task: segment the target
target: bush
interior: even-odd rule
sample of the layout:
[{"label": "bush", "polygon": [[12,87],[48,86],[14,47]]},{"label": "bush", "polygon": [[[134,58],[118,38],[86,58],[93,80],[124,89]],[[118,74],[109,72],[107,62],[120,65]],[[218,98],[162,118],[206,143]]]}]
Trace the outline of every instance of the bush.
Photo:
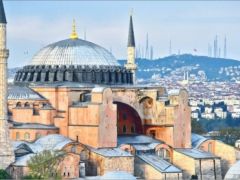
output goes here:
[{"label": "bush", "polygon": [[11,177],[5,170],[1,169],[0,170],[0,179],[5,179],[3,180],[7,179],[11,179]]},{"label": "bush", "polygon": [[42,178],[39,177],[31,175],[28,175],[21,178],[24,180],[31,179],[35,179],[38,180]]},{"label": "bush", "polygon": [[28,166],[30,170],[30,176],[27,176],[27,178],[36,177],[39,179],[59,179],[61,178],[59,170],[59,168],[58,168],[60,163],[63,159],[65,155],[65,152],[61,151],[52,151],[46,150],[39,153],[32,157],[31,158],[28,162]]}]

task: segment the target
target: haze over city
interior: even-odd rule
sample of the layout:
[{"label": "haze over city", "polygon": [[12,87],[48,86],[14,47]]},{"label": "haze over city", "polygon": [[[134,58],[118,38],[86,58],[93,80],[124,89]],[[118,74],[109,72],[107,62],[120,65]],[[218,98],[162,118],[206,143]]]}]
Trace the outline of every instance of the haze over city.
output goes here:
[{"label": "haze over city", "polygon": [[147,32],[149,37],[149,47],[153,46],[154,58],[169,56],[169,42],[172,41],[172,53],[189,53],[199,55],[208,55],[208,46],[209,42],[213,47],[213,42],[216,35],[218,35],[219,46],[223,49],[223,45],[225,34],[227,38],[227,58],[240,59],[239,46],[240,14],[239,10],[240,2],[218,2],[214,1],[208,2],[204,1],[200,2],[167,2],[163,1],[157,2],[125,2],[101,2],[70,1],[72,2],[62,1],[5,1],[5,7],[8,18],[8,46],[12,53],[9,59],[9,67],[17,67],[25,64],[29,62],[34,54],[42,47],[52,42],[68,38],[71,31],[72,19],[76,19],[77,30],[80,38],[84,39],[84,30],[86,33],[86,39],[97,43],[112,51],[112,52],[117,59],[126,59],[126,49],[128,29],[128,21],[129,11],[133,8],[133,14],[136,42],[137,47],[145,48]]}]

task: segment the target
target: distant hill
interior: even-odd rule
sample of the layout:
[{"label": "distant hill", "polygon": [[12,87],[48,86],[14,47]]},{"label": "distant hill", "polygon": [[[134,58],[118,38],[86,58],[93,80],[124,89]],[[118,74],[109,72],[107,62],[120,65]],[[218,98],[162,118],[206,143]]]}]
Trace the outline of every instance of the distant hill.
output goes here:
[{"label": "distant hill", "polygon": [[[190,75],[191,74],[197,76],[203,72],[206,74],[208,80],[213,80],[226,81],[239,79],[240,75],[240,61],[231,59],[217,58],[208,57],[204,56],[195,56],[188,54],[181,55],[174,55],[154,60],[142,59],[137,59],[136,61],[138,65],[138,73],[137,71],[138,78],[149,79],[154,75],[158,75],[162,77],[175,75],[182,75],[184,71],[188,71]],[[126,60],[119,60],[119,63],[123,65],[126,63]]]},{"label": "distant hill", "polygon": [[[183,71],[188,71],[190,75],[194,76],[198,76],[202,74],[206,75],[208,80],[228,81],[232,80],[232,81],[236,80],[240,81],[240,61],[231,59],[215,58],[208,57],[204,56],[195,56],[188,54],[181,55],[174,55],[154,60],[142,59],[137,59],[136,61],[138,65],[137,77],[141,79],[150,79],[155,76],[164,77],[176,77],[183,76]],[[13,79],[16,72],[19,68],[9,68],[9,79]],[[126,62],[126,60],[119,60],[120,65],[124,65]]]}]

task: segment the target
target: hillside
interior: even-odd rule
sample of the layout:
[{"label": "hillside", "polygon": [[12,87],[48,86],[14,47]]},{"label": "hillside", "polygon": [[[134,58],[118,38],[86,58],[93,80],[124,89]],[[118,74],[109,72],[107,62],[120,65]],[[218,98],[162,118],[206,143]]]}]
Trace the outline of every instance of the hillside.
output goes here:
[{"label": "hillside", "polygon": [[[221,81],[230,80],[235,80],[239,78],[240,74],[240,61],[234,60],[232,59],[214,58],[203,56],[194,56],[189,54],[179,55],[179,56],[175,55],[162,58],[154,60],[141,59],[137,59],[136,61],[138,65],[138,78],[148,79],[153,77],[153,75],[161,77],[170,76],[183,76],[184,71],[188,71],[191,77],[196,77],[202,74],[205,74],[208,80],[217,80]],[[119,63],[123,65],[127,61],[119,60]]]},{"label": "hillside", "polygon": [[[232,81],[236,80],[240,81],[240,61],[234,60],[232,59],[214,58],[203,56],[195,56],[187,54],[179,55],[180,56],[175,55],[162,58],[154,60],[141,59],[137,59],[136,61],[138,65],[138,70],[137,75],[139,79],[150,79],[156,77],[178,77],[183,78],[184,71],[188,71],[191,78],[198,78],[199,76],[206,75],[207,79],[211,81],[211,80],[226,81],[232,80]],[[20,68],[9,68],[9,79],[13,79],[15,72]],[[126,62],[126,60],[119,60],[119,63],[123,66]]]}]

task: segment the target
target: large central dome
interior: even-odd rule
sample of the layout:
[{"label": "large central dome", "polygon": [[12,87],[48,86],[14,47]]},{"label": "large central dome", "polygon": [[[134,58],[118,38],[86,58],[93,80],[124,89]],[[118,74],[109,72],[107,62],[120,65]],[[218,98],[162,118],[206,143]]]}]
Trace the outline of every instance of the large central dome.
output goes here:
[{"label": "large central dome", "polygon": [[78,65],[99,66],[101,65],[106,66],[119,66],[118,62],[117,61],[113,55],[104,48],[91,42],[79,39],[67,39],[49,45],[41,49],[33,58],[30,64],[31,65]]},{"label": "large central dome", "polygon": [[97,84],[109,84],[113,85],[120,84],[133,84],[133,76],[131,71],[120,65],[111,53],[104,48],[91,42],[83,40],[77,38],[75,31],[74,30],[70,39],[68,39],[53,43],[43,48],[33,57],[31,62],[29,65],[25,66],[17,72],[14,79],[15,83],[43,83],[64,82],[71,82]]}]

